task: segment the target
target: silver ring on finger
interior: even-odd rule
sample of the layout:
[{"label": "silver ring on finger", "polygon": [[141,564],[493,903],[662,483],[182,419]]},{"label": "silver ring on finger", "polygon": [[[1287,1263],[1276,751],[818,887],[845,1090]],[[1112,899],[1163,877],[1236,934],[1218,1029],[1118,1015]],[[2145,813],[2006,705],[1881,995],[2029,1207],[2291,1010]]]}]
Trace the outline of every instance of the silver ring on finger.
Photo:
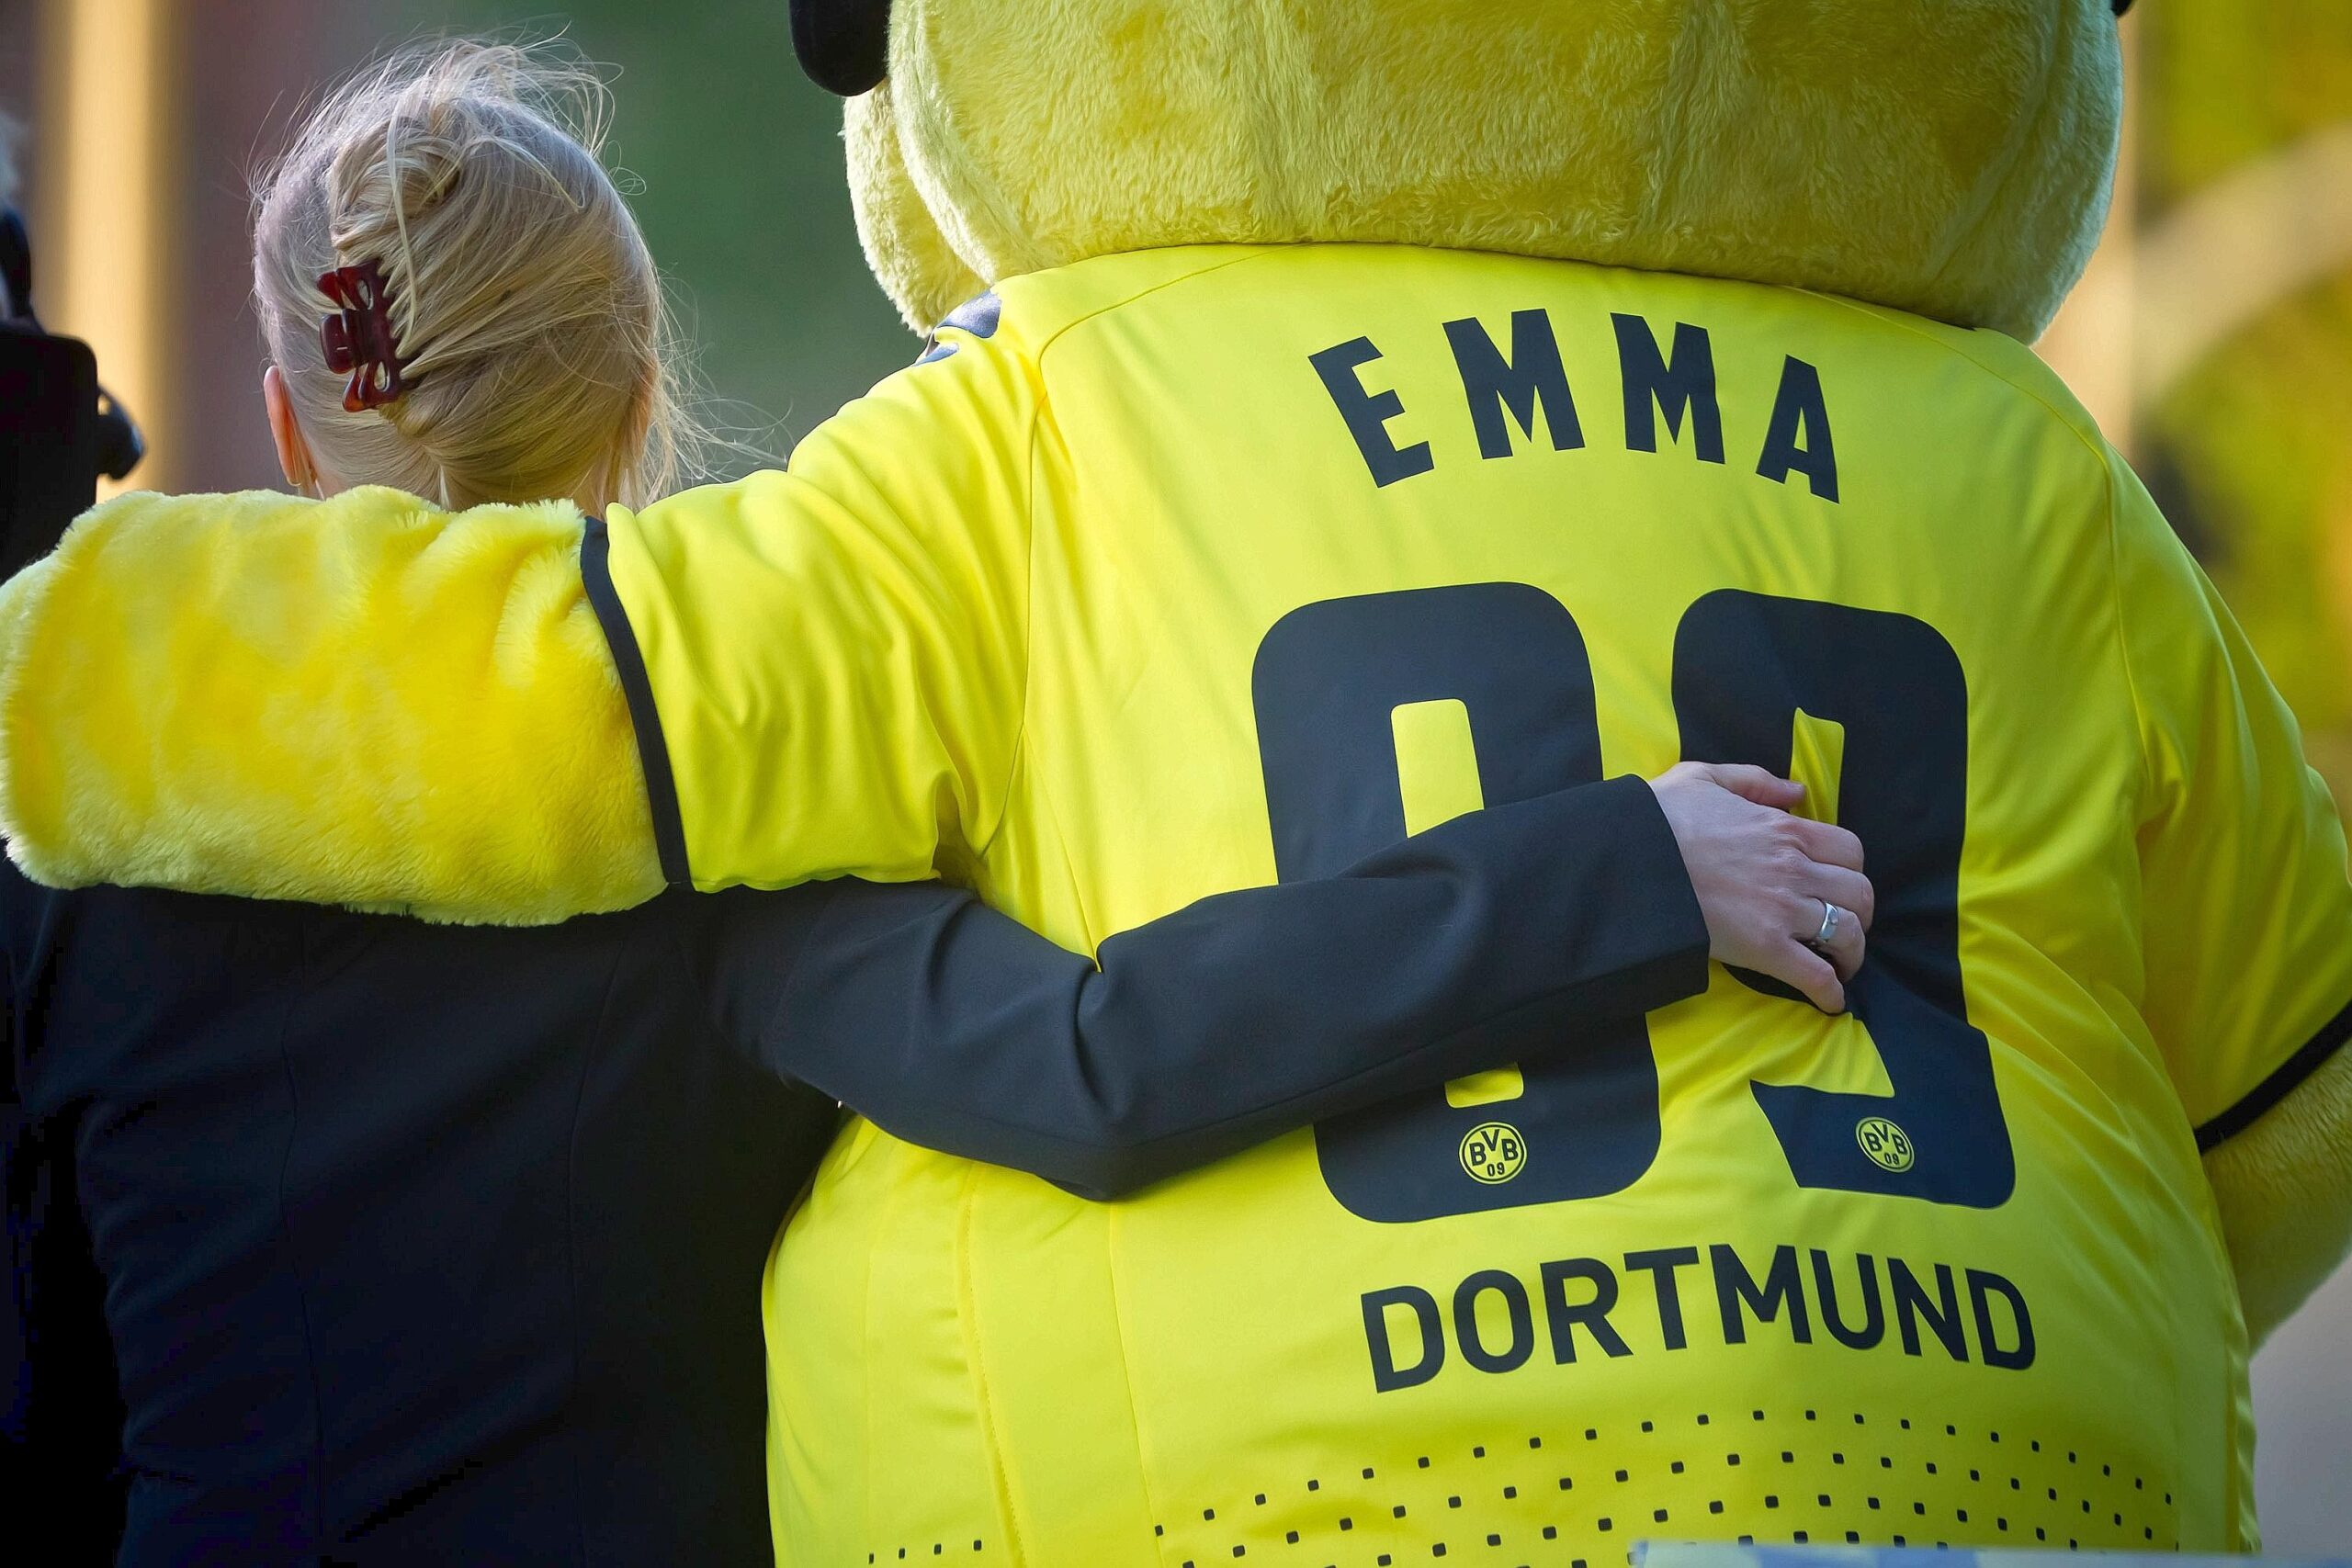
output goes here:
[{"label": "silver ring on finger", "polygon": [[1826,948],[1834,942],[1838,931],[1842,910],[1827,899],[1821,899],[1825,912],[1821,925],[1816,934],[1805,944],[1818,951]]}]

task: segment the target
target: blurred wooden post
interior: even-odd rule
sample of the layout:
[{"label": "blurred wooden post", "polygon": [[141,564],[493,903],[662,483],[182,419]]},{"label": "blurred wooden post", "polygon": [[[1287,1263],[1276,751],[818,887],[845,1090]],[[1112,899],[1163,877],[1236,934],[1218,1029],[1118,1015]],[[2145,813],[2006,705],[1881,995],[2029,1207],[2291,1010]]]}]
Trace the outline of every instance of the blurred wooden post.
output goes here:
[{"label": "blurred wooden post", "polygon": [[287,119],[332,75],[331,52],[355,44],[360,14],[304,0],[43,0],[37,38],[40,90],[31,152],[39,171],[35,220],[41,312],[50,326],[92,342],[103,378],[145,427],[150,455],[130,483],[148,489],[232,489],[279,482],[257,393],[263,355],[252,310],[247,185],[254,160],[271,151]]},{"label": "blurred wooden post", "polygon": [[31,152],[40,168],[36,299],[47,325],[92,343],[105,380],[143,423],[151,454],[134,483],[169,483],[175,449],[168,333],[163,319],[171,164],[167,0],[47,0],[40,20],[41,73],[48,87]]}]

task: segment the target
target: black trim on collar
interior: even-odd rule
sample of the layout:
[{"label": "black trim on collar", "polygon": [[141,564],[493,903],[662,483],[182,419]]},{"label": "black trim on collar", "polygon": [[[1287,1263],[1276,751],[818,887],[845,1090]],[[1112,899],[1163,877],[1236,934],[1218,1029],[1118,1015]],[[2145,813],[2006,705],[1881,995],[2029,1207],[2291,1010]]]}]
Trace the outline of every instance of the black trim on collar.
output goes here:
[{"label": "black trim on collar", "polygon": [[610,538],[603,518],[589,518],[582,543],[582,575],[587,597],[606,638],[631,718],[646,786],[657,851],[664,881],[673,887],[689,887],[692,882],[679,802],[667,747],[643,657],[609,571]]},{"label": "black trim on collar", "polygon": [[2233,1105],[2196,1129],[2196,1142],[2200,1154],[2209,1152],[2253,1123],[2295,1089],[2352,1038],[2352,1002],[2348,1004],[2260,1084]]},{"label": "black trim on collar", "polygon": [[877,86],[887,76],[889,0],[790,0],[789,14],[795,53],[805,74],[823,89],[844,97],[857,96]]}]

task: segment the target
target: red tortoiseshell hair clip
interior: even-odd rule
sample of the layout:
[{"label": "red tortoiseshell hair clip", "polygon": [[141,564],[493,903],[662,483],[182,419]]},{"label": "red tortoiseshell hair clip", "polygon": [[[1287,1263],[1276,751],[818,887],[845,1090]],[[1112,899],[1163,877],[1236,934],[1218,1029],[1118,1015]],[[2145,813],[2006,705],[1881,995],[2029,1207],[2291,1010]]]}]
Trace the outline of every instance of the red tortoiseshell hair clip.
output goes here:
[{"label": "red tortoiseshell hair clip", "polygon": [[354,412],[391,403],[403,393],[402,363],[395,350],[388,289],[379,261],[370,260],[357,265],[337,267],[321,275],[317,286],[339,310],[323,319],[320,337],[329,369],[352,375],[342,403],[345,411]]}]

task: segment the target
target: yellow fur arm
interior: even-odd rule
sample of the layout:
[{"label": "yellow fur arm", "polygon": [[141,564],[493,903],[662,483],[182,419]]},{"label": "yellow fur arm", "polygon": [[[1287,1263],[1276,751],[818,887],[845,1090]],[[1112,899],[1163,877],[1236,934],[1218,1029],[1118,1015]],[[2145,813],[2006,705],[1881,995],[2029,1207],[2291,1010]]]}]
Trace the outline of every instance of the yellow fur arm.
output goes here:
[{"label": "yellow fur arm", "polygon": [[2218,1203],[2250,1335],[2256,1346],[2329,1276],[2352,1248],[2352,1047],[2344,1047],[2251,1125],[2211,1150],[2203,1162]]},{"label": "yellow fur arm", "polygon": [[39,881],[67,886],[106,882],[408,908],[426,918],[526,925],[641,903],[662,885],[628,708],[579,570],[583,523],[569,503],[479,507],[452,517],[399,492],[369,487],[321,502],[261,492],[208,496],[125,495],[88,513],[54,553],[0,589],[0,826],[15,861]]}]

